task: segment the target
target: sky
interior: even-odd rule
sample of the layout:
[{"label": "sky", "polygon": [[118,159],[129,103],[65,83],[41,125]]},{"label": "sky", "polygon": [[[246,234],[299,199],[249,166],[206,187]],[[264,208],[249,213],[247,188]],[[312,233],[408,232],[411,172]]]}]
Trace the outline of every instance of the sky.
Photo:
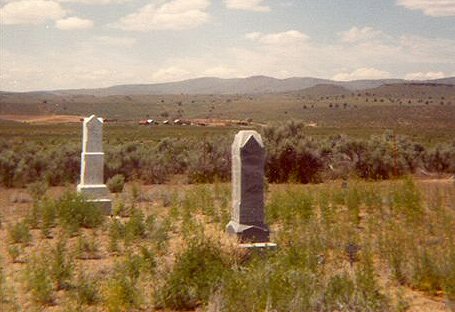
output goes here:
[{"label": "sky", "polygon": [[157,83],[204,77],[230,78],[263,75],[279,78],[298,77],[313,77],[340,80],[399,78],[417,80],[441,78],[455,76],[455,0],[0,0],[0,91],[25,91],[104,87],[121,84]]}]

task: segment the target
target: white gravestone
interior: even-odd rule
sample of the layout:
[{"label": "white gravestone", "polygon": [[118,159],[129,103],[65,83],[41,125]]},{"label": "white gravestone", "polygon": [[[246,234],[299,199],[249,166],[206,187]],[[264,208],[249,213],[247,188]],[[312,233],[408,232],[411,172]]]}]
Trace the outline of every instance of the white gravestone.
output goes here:
[{"label": "white gravestone", "polygon": [[269,229],[265,223],[264,208],[264,177],[265,151],[261,136],[255,131],[240,131],[235,137],[232,147],[232,175],[233,203],[231,220],[227,227],[228,234],[236,235],[242,243],[263,243],[269,241]]},{"label": "white gravestone", "polygon": [[96,204],[106,214],[111,214],[111,208],[112,204],[109,195],[109,191],[104,182],[104,163],[103,140],[102,128],[103,126],[103,119],[93,115],[88,118],[84,118],[83,127],[83,136],[81,162],[81,179],[80,183],[77,187],[77,191],[84,195],[88,200]]}]

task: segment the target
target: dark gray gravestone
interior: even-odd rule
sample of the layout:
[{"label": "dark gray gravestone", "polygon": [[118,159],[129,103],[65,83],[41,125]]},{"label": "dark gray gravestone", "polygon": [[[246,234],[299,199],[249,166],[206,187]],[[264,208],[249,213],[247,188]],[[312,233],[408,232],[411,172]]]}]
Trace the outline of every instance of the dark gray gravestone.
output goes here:
[{"label": "dark gray gravestone", "polygon": [[261,136],[255,131],[240,131],[235,137],[232,147],[232,171],[233,205],[232,209],[231,220],[227,227],[227,232],[237,236],[242,243],[261,243],[269,241],[269,230],[264,220],[264,175],[265,151]]}]

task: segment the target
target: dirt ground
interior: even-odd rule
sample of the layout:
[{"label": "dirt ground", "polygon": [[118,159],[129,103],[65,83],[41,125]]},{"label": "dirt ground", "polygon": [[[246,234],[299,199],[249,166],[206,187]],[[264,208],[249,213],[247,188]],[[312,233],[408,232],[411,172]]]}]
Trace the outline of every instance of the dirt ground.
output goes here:
[{"label": "dirt ground", "polygon": [[[19,261],[15,263],[11,263],[8,256],[8,236],[7,229],[9,224],[13,224],[25,217],[32,206],[32,199],[27,193],[26,189],[10,189],[0,188],[0,211],[1,215],[0,238],[0,253],[5,271],[7,287],[12,282],[15,289],[18,303],[25,312],[34,307],[30,306],[29,295],[21,284],[21,279],[20,274],[26,265],[24,261]],[[405,287],[402,291],[402,295],[410,305],[407,311],[416,312],[445,312],[450,311],[443,296],[430,296],[422,292],[413,290]],[[143,185],[140,190],[144,194],[151,200],[142,202],[140,208],[144,211],[153,211],[157,213],[162,212],[168,208],[163,207],[160,197],[162,193],[177,189],[181,190],[192,187],[185,185]],[[109,271],[117,257],[107,252],[108,237],[100,237],[100,254],[98,259],[80,260],[84,262],[84,266],[91,268],[99,273]],[[22,258],[28,257],[32,253],[49,244],[45,239],[41,238],[39,230],[32,230],[33,240],[33,246],[27,247]],[[454,182],[453,179],[449,179],[433,180],[425,180],[418,182],[424,184],[439,184],[449,185]],[[61,305],[65,306],[64,296],[57,294],[57,302],[59,306],[50,307],[45,311],[60,311]],[[48,195],[52,197],[57,197],[63,193],[65,189],[64,187],[54,187],[49,189]],[[384,287],[396,287],[387,281],[383,281]],[[98,235],[87,230],[87,235]],[[0,305],[0,312],[4,308]],[[277,186],[271,185],[272,188],[282,186]],[[114,203],[116,199],[114,196]]]},{"label": "dirt ground", "polygon": [[0,115],[0,119],[27,123],[40,124],[46,124],[67,123],[80,123],[82,117],[73,115]]}]

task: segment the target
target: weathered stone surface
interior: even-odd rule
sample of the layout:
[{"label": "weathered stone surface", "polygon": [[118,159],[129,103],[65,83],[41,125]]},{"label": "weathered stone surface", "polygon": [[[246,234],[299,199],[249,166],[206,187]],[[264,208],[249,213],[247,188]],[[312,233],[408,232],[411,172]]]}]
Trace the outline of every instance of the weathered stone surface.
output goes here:
[{"label": "weathered stone surface", "polygon": [[267,242],[269,239],[269,231],[267,226],[264,221],[264,173],[265,151],[261,136],[255,131],[240,131],[235,137],[232,147],[232,173],[233,203],[231,221],[227,226],[227,232],[238,236],[242,242]]},{"label": "weathered stone surface", "polygon": [[102,130],[103,122],[102,118],[97,118],[94,114],[88,118],[85,118],[83,124],[83,136],[81,162],[81,179],[80,183],[77,187],[77,191],[81,193],[98,206],[107,214],[110,214],[111,210],[111,202],[108,189],[104,183],[104,158],[102,136]]}]

